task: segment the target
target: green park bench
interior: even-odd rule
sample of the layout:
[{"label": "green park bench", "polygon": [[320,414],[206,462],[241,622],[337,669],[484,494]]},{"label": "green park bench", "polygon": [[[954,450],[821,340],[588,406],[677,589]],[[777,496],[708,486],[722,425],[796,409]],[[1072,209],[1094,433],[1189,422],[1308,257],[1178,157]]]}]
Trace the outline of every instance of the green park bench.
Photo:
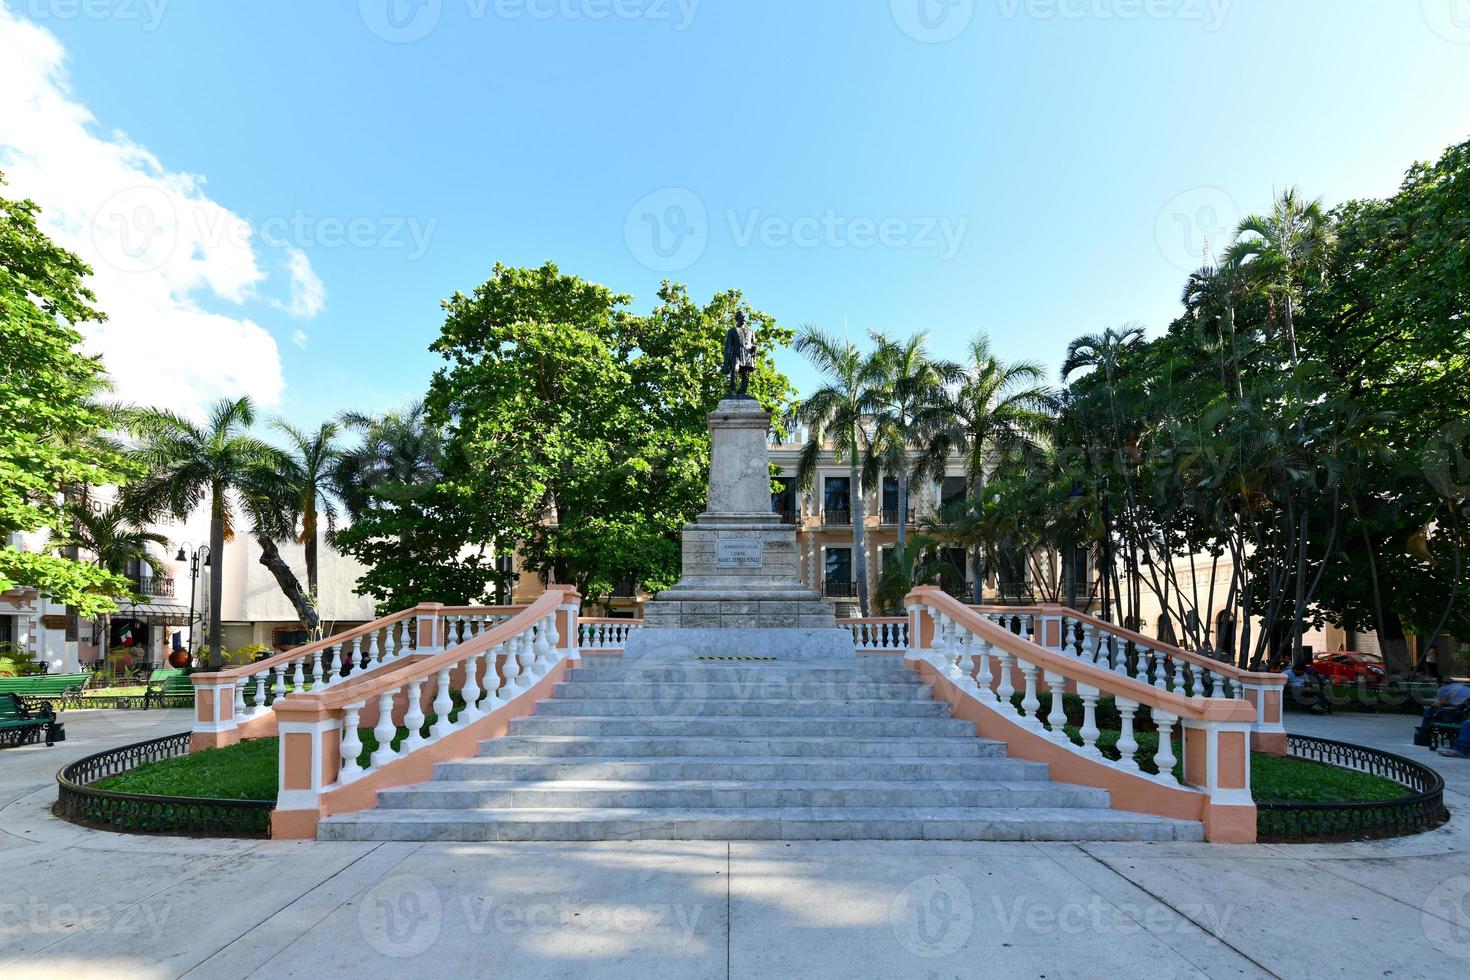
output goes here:
[{"label": "green park bench", "polygon": [[1457,739],[1461,727],[1466,720],[1470,720],[1470,702],[1467,702],[1454,712],[1453,717],[1442,718],[1431,723],[1428,729],[1428,748],[1437,749],[1443,746],[1453,746]]},{"label": "green park bench", "polygon": [[35,742],[43,733],[47,746],[53,745],[55,741],[65,739],[62,726],[57,724],[54,711],[47,705],[33,709],[27,707],[16,693],[0,693],[0,745],[19,745]]},{"label": "green park bench", "polygon": [[143,705],[145,710],[152,707],[188,707],[194,704],[195,689],[188,670],[168,668],[152,671],[147,682]]},{"label": "green park bench", "polygon": [[25,705],[35,708],[49,702],[62,708],[79,706],[83,692],[91,680],[91,674],[83,672],[68,674],[43,674],[18,677],[0,677],[0,694],[14,694]]}]

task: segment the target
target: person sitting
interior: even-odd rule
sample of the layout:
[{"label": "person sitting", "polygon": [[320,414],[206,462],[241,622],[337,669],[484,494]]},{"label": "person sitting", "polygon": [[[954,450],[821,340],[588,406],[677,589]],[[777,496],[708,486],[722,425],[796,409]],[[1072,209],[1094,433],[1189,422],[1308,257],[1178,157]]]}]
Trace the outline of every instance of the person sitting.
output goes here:
[{"label": "person sitting", "polygon": [[1305,662],[1300,667],[1290,665],[1285,672],[1288,688],[1299,704],[1308,705],[1311,713],[1316,714],[1328,713],[1330,710],[1321,676],[1315,671],[1310,662]]},{"label": "person sitting", "polygon": [[1422,745],[1432,745],[1430,734],[1431,725],[1440,721],[1460,721],[1466,704],[1470,701],[1470,684],[1460,683],[1451,683],[1443,686],[1438,690],[1435,700],[1425,709],[1421,724],[1416,731],[1415,744]]}]

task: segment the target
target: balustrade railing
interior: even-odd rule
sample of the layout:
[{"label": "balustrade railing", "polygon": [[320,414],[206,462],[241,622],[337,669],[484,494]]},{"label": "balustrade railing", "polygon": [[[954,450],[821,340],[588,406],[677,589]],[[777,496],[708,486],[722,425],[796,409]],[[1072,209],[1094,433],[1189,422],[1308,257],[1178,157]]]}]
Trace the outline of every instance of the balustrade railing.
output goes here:
[{"label": "balustrade railing", "polygon": [[601,652],[620,651],[624,649],[629,636],[633,630],[642,628],[642,622],[638,620],[591,617],[581,617],[577,629],[578,648],[584,652]]},{"label": "balustrade railing", "polygon": [[[390,671],[374,671],[340,684],[290,698],[276,708],[281,734],[280,788],[276,818],[281,821],[278,836],[300,836],[323,813],[323,800],[399,762],[418,757],[429,767],[437,755],[431,749],[468,732],[476,723],[517,701],[563,662],[579,660],[576,619],[580,595],[554,586],[530,605],[439,652]],[[365,758],[362,730],[371,730],[375,745]],[[457,751],[472,752],[473,740],[454,747]]]},{"label": "balustrade railing", "polygon": [[[1249,792],[1249,738],[1255,707],[1234,697],[1212,696],[1202,682],[1192,683],[1189,674],[1162,670],[1143,674],[1123,668],[1124,658],[1091,660],[1091,652],[1062,651],[1059,624],[1048,621],[1049,611],[1020,613],[967,606],[934,587],[917,588],[907,599],[911,642],[905,656],[948,681],[959,700],[983,709],[977,720],[982,733],[1006,739],[1013,754],[1064,765],[1066,779],[1105,787],[1124,797],[1133,807],[1173,817],[1196,811],[1212,840],[1254,839],[1255,809]],[[1098,700],[1111,695],[1120,719],[1115,759],[1103,753],[1097,719]],[[1139,747],[1135,723],[1141,707],[1147,707],[1159,741],[1151,759],[1155,774],[1142,770],[1135,757]],[[1068,733],[1065,697],[1075,695],[1081,702],[1081,724]],[[1141,780],[1159,788],[1150,795],[1128,780]],[[1185,759],[1183,786],[1173,773],[1180,758]],[[1050,696],[1046,713],[1041,713],[1043,688]],[[1049,630],[1058,630],[1054,644],[1046,644]],[[1182,754],[1176,754],[1175,733],[1182,738]]]},{"label": "balustrade railing", "polygon": [[215,746],[238,740],[240,726],[267,717],[277,701],[291,693],[326,690],[365,672],[394,664],[411,655],[425,655],[456,646],[511,618],[520,607],[448,607],[428,602],[245,666],[192,675],[196,690],[195,748]]},{"label": "balustrade railing", "polygon": [[1070,608],[1057,605],[1044,605],[1025,610],[994,606],[975,607],[977,611],[1008,630],[1044,646],[1162,690],[1181,692],[1190,697],[1230,698],[1250,702],[1258,714],[1252,737],[1256,748],[1280,754],[1286,751],[1286,734],[1280,719],[1285,679],[1279,675],[1245,671],[1201,653],[1189,651]]},{"label": "balustrade railing", "polygon": [[901,617],[870,617],[862,618],[838,619],[837,627],[851,629],[855,649],[859,651],[879,651],[902,652],[908,648],[908,620]]}]

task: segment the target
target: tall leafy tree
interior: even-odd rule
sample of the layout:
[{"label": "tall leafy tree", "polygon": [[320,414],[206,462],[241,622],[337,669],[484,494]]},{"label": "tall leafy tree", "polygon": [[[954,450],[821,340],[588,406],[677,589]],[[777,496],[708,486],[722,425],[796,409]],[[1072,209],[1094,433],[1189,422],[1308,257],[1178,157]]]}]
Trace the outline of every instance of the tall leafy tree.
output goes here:
[{"label": "tall leafy tree", "polygon": [[289,465],[279,451],[248,433],[257,416],[248,396],[217,401],[208,411],[203,425],[162,409],[142,409],[133,414],[132,424],[141,441],[135,457],[147,467],[147,475],[129,487],[123,502],[144,521],[166,513],[183,520],[201,506],[208,505],[210,516],[210,550],[213,570],[210,576],[210,607],[207,637],[211,670],[222,665],[221,622],[224,541],[234,538],[241,516],[263,550],[259,561],[270,571],[308,630],[316,629],[319,618],[312,602],[275,544],[295,533],[286,517],[294,503],[283,476]]},{"label": "tall leafy tree", "polygon": [[864,352],[853,344],[810,326],[797,333],[794,349],[806,356],[821,375],[821,385],[800,403],[795,416],[808,428],[808,439],[798,456],[797,483],[804,489],[811,489],[824,456],[848,466],[851,517],[854,536],[854,568],[855,588],[862,616],[870,615],[866,546],[864,464],[872,449],[871,417],[883,402],[884,365],[875,355]]},{"label": "tall leafy tree", "polygon": [[100,360],[82,353],[78,325],[105,320],[84,280],[92,271],[75,255],[57,246],[37,228],[38,207],[31,201],[0,198],[0,592],[25,585],[90,617],[116,609],[115,598],[130,594],[127,581],[73,554],[24,551],[8,543],[16,532],[50,532],[58,542],[69,538],[71,527],[57,499],[75,488],[124,482],[137,471],[103,436],[112,421],[96,400],[107,384]]},{"label": "tall leafy tree", "polygon": [[911,480],[922,463],[912,452],[933,432],[944,427],[947,420],[946,386],[957,382],[963,374],[955,362],[930,358],[927,333],[920,332],[901,340],[874,333],[875,359],[881,373],[878,395],[870,423],[873,435],[865,457],[864,480],[873,484],[882,473],[895,479],[897,493],[896,556],[908,555],[906,547]]},{"label": "tall leafy tree", "polygon": [[279,473],[279,502],[292,524],[299,520],[300,530],[297,540],[303,545],[308,596],[314,608],[320,610],[319,573],[319,525],[324,522],[329,540],[335,536],[337,512],[334,496],[337,468],[342,454],[336,443],[341,428],[334,422],[324,422],[313,432],[305,432],[282,420],[277,420],[274,427],[287,438],[288,448],[281,460],[282,467]]},{"label": "tall leafy tree", "polygon": [[[1031,361],[1005,362],[993,353],[988,336],[982,333],[970,339],[967,365],[949,396],[946,408],[930,431],[925,452],[924,473],[936,480],[942,479],[948,460],[956,454],[963,460],[965,474],[973,501],[983,500],[986,477],[1003,459],[1032,452],[1046,442],[1052,417],[1053,392],[1045,383],[1045,369]],[[979,548],[971,548],[972,601],[981,601],[985,560]]]}]

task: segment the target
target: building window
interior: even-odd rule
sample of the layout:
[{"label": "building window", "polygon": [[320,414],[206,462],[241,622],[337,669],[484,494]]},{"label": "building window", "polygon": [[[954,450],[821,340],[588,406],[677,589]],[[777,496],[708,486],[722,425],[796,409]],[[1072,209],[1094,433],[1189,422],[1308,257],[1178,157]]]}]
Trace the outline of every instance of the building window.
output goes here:
[{"label": "building window", "polygon": [[850,524],[852,520],[850,505],[851,501],[850,482],[849,477],[826,477],[823,484],[823,507],[825,524]]},{"label": "building window", "polygon": [[518,577],[514,571],[514,557],[511,553],[496,556],[494,564],[497,572],[504,576],[503,580],[495,586],[494,603],[498,605],[512,605],[514,584]]},{"label": "building window", "polygon": [[824,558],[824,571],[826,596],[844,597],[853,595],[852,552],[851,548],[826,548]]},{"label": "building window", "polygon": [[881,500],[882,524],[897,525],[899,518],[899,507],[898,480],[893,477],[885,477],[882,482]]},{"label": "building window", "polygon": [[772,494],[772,509],[775,514],[779,515],[782,523],[795,524],[799,522],[799,500],[794,477],[777,477],[774,482],[780,486],[780,491]]},{"label": "building window", "polygon": [[967,480],[962,476],[946,476],[940,484],[940,506],[942,512],[957,505],[966,499],[968,493]]}]

